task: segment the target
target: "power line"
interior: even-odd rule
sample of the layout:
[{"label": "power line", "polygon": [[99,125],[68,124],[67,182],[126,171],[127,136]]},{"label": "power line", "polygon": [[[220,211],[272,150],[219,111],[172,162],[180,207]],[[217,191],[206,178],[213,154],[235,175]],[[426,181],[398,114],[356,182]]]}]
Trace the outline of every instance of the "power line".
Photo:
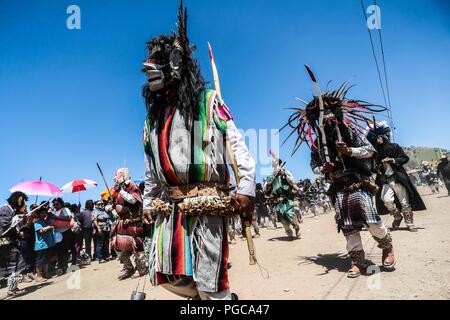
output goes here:
[{"label": "power line", "polygon": [[[366,13],[365,6],[363,0],[360,0],[365,22],[369,36],[371,47],[372,52],[377,71],[378,77],[380,84],[385,105],[387,108],[388,113],[388,117],[390,124],[391,128],[394,129],[390,101],[390,96],[388,92],[388,99],[387,99],[382,78],[379,64],[375,50],[374,42],[369,28],[367,24],[368,18]],[[387,75],[385,65],[384,52],[384,48],[382,49],[383,55],[383,60],[385,76],[385,79],[387,79]],[[392,135],[394,138],[394,130],[392,130]],[[387,85],[386,89],[389,93]],[[380,32],[380,36],[381,38],[381,34]],[[388,104],[388,100],[389,98],[389,102]]]},{"label": "power line", "polygon": [[[379,37],[381,49],[383,64],[385,80],[386,89],[389,106],[389,113],[391,124],[393,131],[395,130],[394,121],[392,114],[392,108],[390,94],[389,84],[388,80],[386,64],[385,57],[384,47],[382,34],[381,27],[378,30]],[[374,0],[374,5],[377,6],[377,4],[376,0]]]}]

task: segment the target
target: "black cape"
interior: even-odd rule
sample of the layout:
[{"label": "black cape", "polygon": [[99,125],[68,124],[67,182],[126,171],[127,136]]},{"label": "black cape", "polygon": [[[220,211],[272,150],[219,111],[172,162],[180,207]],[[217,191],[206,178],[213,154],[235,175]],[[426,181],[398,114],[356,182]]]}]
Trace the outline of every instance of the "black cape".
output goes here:
[{"label": "black cape", "polygon": [[440,173],[445,180],[449,180],[450,178],[450,161],[449,161],[446,159],[440,162],[437,168],[437,174],[440,175]]},{"label": "black cape", "polygon": [[[395,163],[391,164],[394,174],[395,180],[406,188],[410,201],[411,206],[413,211],[419,211],[426,210],[426,207],[421,197],[416,188],[409,178],[407,173],[403,166],[409,161],[409,158],[404,151],[398,144],[387,142],[385,144],[374,146],[377,150],[377,155],[376,162],[380,165],[382,160],[387,157],[395,159]],[[377,173],[376,182],[379,188],[376,198],[376,205],[378,213],[382,215],[389,213],[381,198],[381,193],[383,185],[387,183],[386,178],[383,167],[381,173]],[[396,200],[397,208],[402,209],[397,199]]]}]

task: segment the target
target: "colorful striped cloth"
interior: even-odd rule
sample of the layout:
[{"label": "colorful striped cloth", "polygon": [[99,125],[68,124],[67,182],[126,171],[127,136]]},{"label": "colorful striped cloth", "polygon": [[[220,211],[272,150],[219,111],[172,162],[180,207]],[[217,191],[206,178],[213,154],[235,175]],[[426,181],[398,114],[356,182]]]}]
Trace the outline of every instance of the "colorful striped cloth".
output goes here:
[{"label": "colorful striped cloth", "polygon": [[165,110],[165,114],[161,122],[163,123],[161,133],[157,133],[156,126],[151,127],[150,121],[146,121],[144,127],[144,150],[152,159],[160,180],[167,185],[171,186],[205,182],[214,182],[227,184],[229,180],[228,169],[226,163],[226,150],[223,145],[226,138],[227,122],[232,119],[231,113],[223,101],[219,98],[214,90],[206,90],[201,96],[199,103],[199,113],[197,119],[191,128],[186,128],[185,120],[176,107]]},{"label": "colorful striped cloth", "polygon": [[[151,157],[158,179],[166,186],[176,186],[206,182],[212,182],[228,185],[229,181],[229,174],[226,162],[226,152],[225,143],[228,121],[232,120],[231,114],[227,107],[213,90],[206,90],[201,96],[199,103],[199,112],[197,120],[191,128],[186,128],[186,122],[176,107],[166,109],[161,121],[162,126],[159,135],[156,129],[150,125],[150,121],[146,121],[144,128],[144,150]],[[228,289],[227,261],[228,255],[227,225],[225,218],[216,216],[187,217],[182,214],[174,203],[172,214],[168,216],[159,214],[154,230],[150,253],[149,267],[151,280],[154,285],[163,284],[184,277],[193,277],[198,289],[207,292],[218,292]]]},{"label": "colorful striped cloth", "polygon": [[193,277],[199,290],[207,292],[220,292],[229,288],[228,283],[227,265],[228,259],[228,245],[226,219],[222,217],[214,216],[186,217],[180,211],[175,211],[169,216],[160,215],[156,223],[154,235],[150,252],[150,278],[154,286],[170,282],[188,276]]}]

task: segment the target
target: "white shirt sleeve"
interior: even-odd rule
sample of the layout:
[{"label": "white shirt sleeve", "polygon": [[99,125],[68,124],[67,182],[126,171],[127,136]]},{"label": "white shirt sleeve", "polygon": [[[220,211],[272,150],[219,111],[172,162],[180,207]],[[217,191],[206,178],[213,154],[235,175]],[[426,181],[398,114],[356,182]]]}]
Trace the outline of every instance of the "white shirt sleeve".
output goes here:
[{"label": "white shirt sleeve", "polygon": [[371,158],[374,153],[374,151],[372,148],[363,146],[364,147],[351,148],[352,152],[351,157],[353,157],[359,159],[366,159]]},{"label": "white shirt sleeve", "polygon": [[161,184],[157,176],[150,156],[146,154],[144,159],[145,167],[145,187],[143,197],[143,210],[151,209],[151,203],[153,199],[158,196],[161,192]]},{"label": "white shirt sleeve", "polygon": [[135,204],[137,201],[137,199],[131,194],[127,192],[122,189],[123,190],[120,190],[119,194],[128,202],[132,204]]},{"label": "white shirt sleeve", "polygon": [[239,184],[237,188],[237,193],[243,195],[254,197],[255,195],[256,181],[255,170],[255,162],[250,154],[242,136],[240,132],[237,128],[233,120],[229,120],[227,123],[227,134],[230,145],[236,159],[240,180]]}]

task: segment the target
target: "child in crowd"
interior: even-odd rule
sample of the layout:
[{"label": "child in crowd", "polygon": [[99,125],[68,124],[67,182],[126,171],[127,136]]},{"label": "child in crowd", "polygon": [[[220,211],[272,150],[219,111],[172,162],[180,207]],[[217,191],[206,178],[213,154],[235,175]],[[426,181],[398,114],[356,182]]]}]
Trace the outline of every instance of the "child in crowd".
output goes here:
[{"label": "child in crowd", "polygon": [[34,251],[35,249],[36,269],[37,276],[35,279],[36,282],[41,282],[46,281],[47,277],[48,265],[51,261],[55,254],[54,250],[55,246],[54,227],[49,224],[48,217],[48,209],[44,207],[38,210],[37,213],[38,219],[34,222],[35,238],[35,244]]}]

